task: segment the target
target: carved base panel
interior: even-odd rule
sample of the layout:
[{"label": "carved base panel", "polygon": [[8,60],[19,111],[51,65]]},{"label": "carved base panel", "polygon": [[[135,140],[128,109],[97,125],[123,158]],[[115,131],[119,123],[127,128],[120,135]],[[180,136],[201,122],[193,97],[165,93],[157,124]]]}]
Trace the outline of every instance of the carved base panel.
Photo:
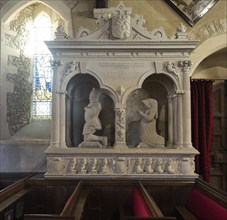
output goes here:
[{"label": "carved base panel", "polygon": [[47,167],[46,178],[134,178],[132,179],[141,178],[160,178],[191,179],[199,177],[194,172],[195,169],[194,158],[197,152],[194,148],[190,148],[183,152],[182,149],[149,149],[144,152],[137,152],[138,150],[127,149],[123,150],[105,149],[105,152],[95,152],[95,149],[86,149],[86,152],[82,152],[81,149],[72,149],[68,148],[62,149],[57,148],[55,154],[53,149],[47,151]]}]

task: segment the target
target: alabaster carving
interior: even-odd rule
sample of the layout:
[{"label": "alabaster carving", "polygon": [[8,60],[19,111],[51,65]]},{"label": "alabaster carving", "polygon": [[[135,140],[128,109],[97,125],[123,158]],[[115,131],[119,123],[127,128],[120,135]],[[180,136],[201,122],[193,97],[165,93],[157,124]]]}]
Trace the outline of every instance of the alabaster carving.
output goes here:
[{"label": "alabaster carving", "polygon": [[187,28],[181,23],[179,27],[177,29],[178,32],[184,32],[182,33],[186,32]]},{"label": "alabaster carving", "polygon": [[63,25],[59,25],[57,28],[55,33],[56,39],[67,39],[68,37],[66,33],[65,34],[64,26]]},{"label": "alabaster carving", "polygon": [[[59,29],[56,41],[46,42],[56,61],[54,63],[53,102],[51,142],[50,146],[46,151],[48,163],[46,177],[73,178],[125,178],[158,178],[191,179],[196,178],[194,158],[198,151],[192,147],[191,138],[190,77],[191,62],[189,55],[196,46],[197,41],[189,40],[185,27],[181,25],[174,36],[168,38],[161,26],[150,31],[144,26],[145,21],[142,15],[131,16],[131,9],[121,3],[115,7],[94,10],[97,21],[97,28],[93,31],[81,27],[75,39],[66,40],[64,31]],[[100,88],[103,93],[99,101],[99,91],[91,87]],[[71,92],[75,90],[83,95],[76,97],[77,93]],[[101,149],[107,146],[107,135],[111,146]],[[86,99],[90,91],[89,102],[86,105]],[[99,130],[103,130],[103,134],[97,134]],[[63,66],[60,60],[65,61]],[[83,79],[86,83],[82,84]]]},{"label": "alabaster carving", "polygon": [[117,109],[116,112],[116,124],[115,122],[116,126],[116,142],[124,143],[125,141],[125,109]]},{"label": "alabaster carving", "polygon": [[123,176],[128,175],[145,176],[143,177],[155,175],[156,177],[160,175],[161,176],[182,175],[194,175],[194,158],[186,157],[154,157],[149,157],[110,157],[81,157],[65,158],[55,157],[48,160],[47,172],[49,175],[68,176],[92,175],[103,176],[116,175]]},{"label": "alabaster carving", "polygon": [[58,68],[58,67],[62,66],[63,62],[62,60],[54,60],[52,64],[52,65],[54,68]]},{"label": "alabaster carving", "polygon": [[175,173],[174,166],[172,159],[168,159],[168,161],[166,162],[164,171],[169,174],[174,174]]},{"label": "alabaster carving", "polygon": [[131,17],[130,15],[132,10],[128,8],[126,8],[121,2],[118,6],[118,7],[115,12],[113,10],[112,13],[112,36],[117,38],[120,39],[125,39],[129,37],[131,33],[130,34],[131,29],[130,24],[131,26]]},{"label": "alabaster carving", "polygon": [[70,172],[71,171],[73,173],[77,173],[77,161],[75,157],[71,162]]},{"label": "alabaster carving", "polygon": [[101,130],[102,126],[99,118],[99,114],[101,110],[101,105],[99,101],[100,93],[99,89],[93,88],[89,96],[89,104],[84,108],[85,112],[84,116],[85,120],[85,123],[83,128],[83,132],[84,140],[79,146],[80,147],[106,147],[107,145],[107,138],[108,137],[95,135],[96,130]]},{"label": "alabaster carving", "polygon": [[154,173],[154,170],[152,166],[152,159],[148,158],[150,159],[147,159],[144,167],[144,172],[148,174],[150,174]]},{"label": "alabaster carving", "polygon": [[168,61],[165,65],[167,72],[168,72],[177,76],[179,76],[177,74],[176,65],[170,61]]},{"label": "alabaster carving", "polygon": [[74,71],[79,69],[79,62],[73,61],[69,64],[68,68],[68,72],[70,73]]},{"label": "alabaster carving", "polygon": [[180,166],[180,172],[183,174],[189,174],[193,172],[194,170],[194,161],[190,158],[182,158]]},{"label": "alabaster carving", "polygon": [[128,169],[126,159],[125,157],[120,157],[116,159],[114,159],[113,164],[115,173],[120,174],[128,173],[127,172],[127,167]]},{"label": "alabaster carving", "polygon": [[133,170],[133,173],[140,174],[144,173],[143,172],[142,163],[142,158],[138,158],[135,162]]},{"label": "alabaster carving", "polygon": [[162,165],[163,162],[162,159],[159,158],[156,162],[154,167],[154,171],[158,173],[159,174],[163,174],[164,172],[163,168],[162,167],[163,163]]},{"label": "alabaster carving", "polygon": [[65,169],[64,159],[60,157],[56,157],[58,158],[53,158],[53,159],[48,161],[47,165],[47,169],[51,171],[53,173],[59,174],[63,174]]},{"label": "alabaster carving", "polygon": [[158,104],[156,100],[154,99],[147,99],[142,101],[142,103],[146,106],[147,110],[146,108],[145,112],[139,111],[138,112],[142,118],[141,117],[140,126],[140,139],[141,141],[138,147],[164,147],[164,142],[165,142],[163,137],[157,134],[156,129],[156,121],[158,118]]},{"label": "alabaster carving", "polygon": [[[142,15],[135,15],[135,17],[131,17],[132,8],[125,6],[122,2],[116,7],[105,9],[94,9],[94,15],[96,19],[97,17],[97,22],[96,22],[100,29],[101,33],[95,32],[94,35],[97,39],[131,39],[135,40],[156,39],[167,39],[166,34],[162,26],[151,31],[148,31],[146,27],[143,27],[145,21]],[[87,29],[80,27],[77,37],[81,39],[82,35],[85,39],[89,39],[92,35],[91,31]],[[108,29],[109,24],[111,27],[111,29]]]},{"label": "alabaster carving", "polygon": [[120,14],[112,17],[112,33],[113,37],[119,38],[120,39],[124,39],[129,37],[130,35],[130,16],[128,15]]},{"label": "alabaster carving", "polygon": [[105,157],[101,162],[100,173],[103,174],[107,174],[108,172],[108,161]]},{"label": "alabaster carving", "polygon": [[90,161],[89,168],[88,169],[88,173],[95,174],[97,174],[97,159],[96,158],[92,158]]},{"label": "alabaster carving", "polygon": [[87,160],[88,159],[84,158],[79,162],[78,167],[78,172],[79,174],[83,174],[87,173]]}]

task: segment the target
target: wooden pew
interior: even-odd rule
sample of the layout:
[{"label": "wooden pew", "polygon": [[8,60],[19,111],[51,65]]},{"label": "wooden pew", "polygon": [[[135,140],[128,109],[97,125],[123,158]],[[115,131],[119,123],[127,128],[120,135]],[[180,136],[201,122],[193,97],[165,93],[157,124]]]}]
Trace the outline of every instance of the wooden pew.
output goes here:
[{"label": "wooden pew", "polygon": [[83,183],[81,180],[76,187],[74,191],[69,198],[66,203],[60,215],[52,214],[40,214],[36,213],[32,214],[25,214],[24,216],[24,220],[47,220],[52,219],[61,220],[65,220],[69,219],[77,220],[81,219],[81,217],[83,213],[83,209],[88,195],[88,191],[87,189],[83,187]]},{"label": "wooden pew", "polygon": [[25,189],[26,180],[32,176],[30,175],[17,181],[9,185],[1,190],[0,191],[0,203],[6,200],[7,199],[20,191]]},{"label": "wooden pew", "polygon": [[61,216],[74,216],[74,219],[80,219],[83,213],[83,209],[86,201],[86,199],[88,195],[88,190],[83,188],[83,183],[80,181],[73,193],[69,199],[70,200],[67,205],[66,205],[62,211]]},{"label": "wooden pew", "polygon": [[[189,197],[187,204],[183,206],[177,206],[176,209],[176,216],[178,220],[187,219],[196,220],[201,218],[201,215],[206,215],[207,218],[212,219],[216,219],[223,220],[227,219],[227,194],[215,188],[201,179],[197,179],[191,194]],[[201,207],[198,206],[198,204],[201,204]]]},{"label": "wooden pew", "polygon": [[[139,186],[135,186],[138,188],[140,195],[141,193],[142,198],[145,202],[145,204],[146,208],[144,209],[148,208],[150,210],[147,212],[150,212],[152,216],[149,217],[149,216],[144,217],[140,216],[129,216],[128,213],[126,215],[124,208],[120,207],[119,210],[119,216],[120,220],[146,220],[164,219],[169,220],[177,219],[174,217],[165,217],[160,209],[152,197],[146,190],[141,182],[139,180],[138,185]],[[138,201],[140,204],[144,202],[142,201]],[[147,215],[149,215],[148,213]]]},{"label": "wooden pew", "polygon": [[[7,213],[12,211],[14,216],[14,212],[18,211],[17,214],[19,211],[21,212],[20,215],[23,215],[23,211],[24,201],[25,196],[29,193],[29,189],[27,189],[25,188],[26,180],[27,179],[31,176],[29,174],[29,176],[20,180],[19,180],[12,184],[6,187],[0,191],[0,219],[2,219],[6,218]],[[21,216],[18,216],[18,220],[20,217]],[[21,210],[18,210],[20,208]],[[12,215],[12,214],[8,214],[11,215]]]},{"label": "wooden pew", "polygon": [[25,214],[24,216],[24,220],[74,220],[74,217],[72,216],[70,217],[66,216],[62,216],[51,214]]}]

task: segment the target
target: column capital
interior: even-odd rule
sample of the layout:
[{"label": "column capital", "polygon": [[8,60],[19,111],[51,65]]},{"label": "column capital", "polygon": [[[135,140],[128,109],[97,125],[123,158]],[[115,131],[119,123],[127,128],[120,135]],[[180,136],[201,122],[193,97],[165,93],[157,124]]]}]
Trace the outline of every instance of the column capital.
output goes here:
[{"label": "column capital", "polygon": [[51,67],[52,66],[53,68],[57,68],[63,65],[63,61],[61,60],[56,60],[52,61]]},{"label": "column capital", "polygon": [[126,109],[126,104],[117,103],[115,106],[115,109]]},{"label": "column capital", "polygon": [[178,95],[184,95],[185,93],[185,91],[183,90],[177,90],[176,93]]},{"label": "column capital", "polygon": [[192,64],[191,60],[183,60],[178,62],[178,67],[181,67],[182,68],[182,72],[186,73],[190,72]]}]

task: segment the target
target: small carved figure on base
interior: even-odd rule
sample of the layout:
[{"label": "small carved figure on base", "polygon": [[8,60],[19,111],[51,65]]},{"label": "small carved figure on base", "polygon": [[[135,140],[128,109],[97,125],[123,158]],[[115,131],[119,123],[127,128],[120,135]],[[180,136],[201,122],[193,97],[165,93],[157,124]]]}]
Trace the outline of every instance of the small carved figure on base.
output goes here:
[{"label": "small carved figure on base", "polygon": [[97,130],[101,130],[102,126],[98,116],[101,110],[101,105],[99,101],[100,93],[99,89],[93,88],[89,96],[89,104],[84,108],[85,112],[85,122],[83,130],[84,141],[78,146],[81,147],[98,147],[102,148],[107,146],[107,137],[105,136],[99,136],[94,134]]},{"label": "small carved figure on base", "polygon": [[140,122],[140,144],[136,147],[164,147],[164,138],[156,133],[156,121],[158,117],[158,105],[156,100],[154,99],[149,99],[151,98],[142,101],[142,102],[147,108],[148,109],[144,112],[140,111],[138,112],[142,118]]}]

